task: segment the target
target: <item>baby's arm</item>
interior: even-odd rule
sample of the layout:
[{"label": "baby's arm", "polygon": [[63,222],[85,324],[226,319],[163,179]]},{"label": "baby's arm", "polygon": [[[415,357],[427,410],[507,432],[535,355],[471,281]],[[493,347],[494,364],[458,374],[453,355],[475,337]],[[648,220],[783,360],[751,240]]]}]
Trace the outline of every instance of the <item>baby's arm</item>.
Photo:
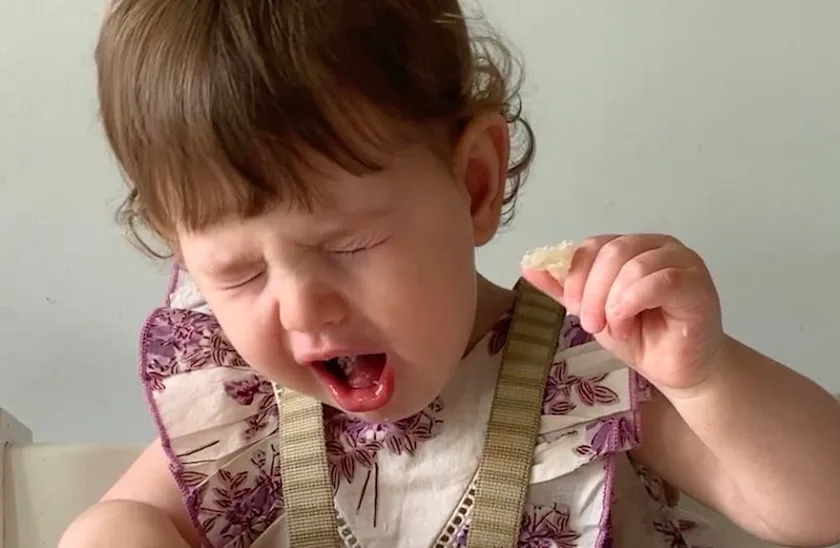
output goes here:
[{"label": "baby's arm", "polygon": [[146,449],[130,468],[106,494],[99,503],[86,511],[73,522],[60,541],[59,548],[109,548],[116,546],[128,548],[198,548],[200,542],[183,503],[179,489],[169,470],[167,461],[159,441],[156,441]]},{"label": "baby's arm", "polygon": [[690,392],[660,395],[643,408],[643,444],[635,456],[674,485],[698,500],[720,511],[754,534],[769,541],[787,545],[824,545],[840,541],[840,406],[834,398],[814,383],[784,366],[729,338],[709,380]]}]

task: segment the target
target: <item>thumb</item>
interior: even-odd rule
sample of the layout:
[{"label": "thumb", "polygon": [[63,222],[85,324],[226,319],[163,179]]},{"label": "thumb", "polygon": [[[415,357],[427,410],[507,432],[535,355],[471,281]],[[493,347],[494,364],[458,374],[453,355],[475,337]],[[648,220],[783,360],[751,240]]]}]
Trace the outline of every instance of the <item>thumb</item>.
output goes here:
[{"label": "thumb", "polygon": [[565,306],[564,301],[564,290],[563,285],[556,280],[547,270],[538,270],[523,268],[521,272],[523,278],[532,285],[539,290],[555,299],[556,301]]}]

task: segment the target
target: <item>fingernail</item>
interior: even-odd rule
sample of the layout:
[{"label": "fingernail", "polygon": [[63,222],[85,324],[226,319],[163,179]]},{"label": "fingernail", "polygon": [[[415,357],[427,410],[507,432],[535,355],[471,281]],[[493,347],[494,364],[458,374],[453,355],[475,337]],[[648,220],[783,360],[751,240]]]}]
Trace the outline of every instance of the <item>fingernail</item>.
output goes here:
[{"label": "fingernail", "polygon": [[581,323],[581,327],[588,333],[592,334],[596,333],[594,323],[588,315],[580,318]]}]

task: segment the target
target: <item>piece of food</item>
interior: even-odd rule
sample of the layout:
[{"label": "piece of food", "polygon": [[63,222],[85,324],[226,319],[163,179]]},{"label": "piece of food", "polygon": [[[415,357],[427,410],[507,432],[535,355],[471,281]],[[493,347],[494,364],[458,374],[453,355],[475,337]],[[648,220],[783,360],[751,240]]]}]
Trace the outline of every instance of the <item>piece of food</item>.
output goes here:
[{"label": "piece of food", "polygon": [[562,283],[568,275],[577,246],[573,242],[565,241],[556,245],[546,246],[528,251],[522,259],[522,267],[526,269],[535,270],[547,270],[557,281]]}]

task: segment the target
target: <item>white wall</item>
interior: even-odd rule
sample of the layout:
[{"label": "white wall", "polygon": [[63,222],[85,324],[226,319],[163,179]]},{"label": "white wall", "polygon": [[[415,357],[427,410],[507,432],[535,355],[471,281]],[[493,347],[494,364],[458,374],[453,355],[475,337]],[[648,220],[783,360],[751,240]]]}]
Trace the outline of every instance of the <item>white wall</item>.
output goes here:
[{"label": "white wall", "polygon": [[[840,389],[840,353],[832,345],[840,332],[840,223],[834,215],[840,205],[840,3],[831,0],[637,1],[484,0],[481,5],[528,57],[527,106],[539,137],[539,156],[513,229],[482,252],[481,266],[498,281],[513,281],[521,253],[532,245],[608,231],[662,231],[675,233],[704,254],[719,283],[728,330],[836,391]],[[152,433],[136,378],[137,331],[145,314],[160,301],[166,275],[123,242],[111,218],[123,188],[96,124],[92,48],[104,0],[0,0],[0,403],[33,427],[40,440],[141,440]]]},{"label": "white wall", "polygon": [[0,0],[0,403],[34,429],[36,438],[54,440],[132,440],[153,434],[136,374],[138,329],[145,314],[161,300],[165,275],[123,241],[112,217],[124,188],[97,126],[92,51],[105,0]]}]

